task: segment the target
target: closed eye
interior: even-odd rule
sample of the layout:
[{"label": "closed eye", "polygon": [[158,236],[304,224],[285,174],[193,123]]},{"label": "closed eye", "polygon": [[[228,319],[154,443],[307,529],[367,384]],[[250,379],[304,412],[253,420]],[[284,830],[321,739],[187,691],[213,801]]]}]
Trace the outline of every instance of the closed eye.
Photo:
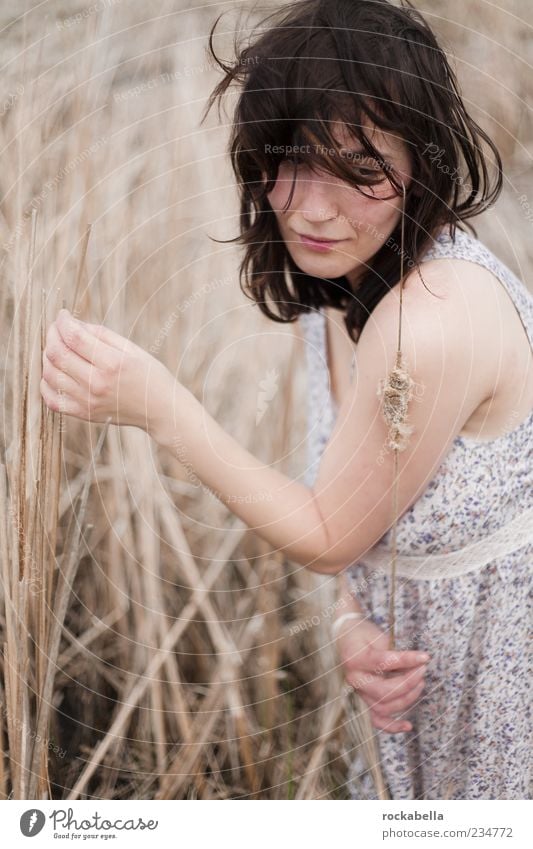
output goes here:
[{"label": "closed eye", "polygon": [[[352,168],[355,178],[359,177],[365,180],[373,180],[373,184],[381,183],[386,179],[386,175],[381,167],[376,163],[376,165],[362,165],[352,164]],[[302,156],[295,154],[290,154],[282,158],[281,165],[289,165],[292,167],[307,167],[314,171],[316,167]]]},{"label": "closed eye", "polygon": [[355,166],[353,172],[360,176],[364,179],[375,177],[379,181],[385,180],[385,175],[381,168],[376,168],[360,166]]}]

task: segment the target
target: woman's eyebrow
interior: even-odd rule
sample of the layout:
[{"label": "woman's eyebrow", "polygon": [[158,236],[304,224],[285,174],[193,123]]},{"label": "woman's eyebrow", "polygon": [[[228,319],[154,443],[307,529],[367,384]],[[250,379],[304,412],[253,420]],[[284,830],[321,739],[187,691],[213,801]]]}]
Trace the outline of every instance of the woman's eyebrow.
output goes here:
[{"label": "woman's eyebrow", "polygon": [[[355,157],[376,159],[375,156],[367,152],[362,148],[357,149],[349,148],[341,146],[341,151],[345,154],[352,155]],[[382,159],[386,162],[388,161],[387,157],[378,151],[378,152]]]},{"label": "woman's eyebrow", "polygon": [[345,151],[351,154],[367,157],[373,157],[373,155],[362,149],[350,149],[346,148]]}]

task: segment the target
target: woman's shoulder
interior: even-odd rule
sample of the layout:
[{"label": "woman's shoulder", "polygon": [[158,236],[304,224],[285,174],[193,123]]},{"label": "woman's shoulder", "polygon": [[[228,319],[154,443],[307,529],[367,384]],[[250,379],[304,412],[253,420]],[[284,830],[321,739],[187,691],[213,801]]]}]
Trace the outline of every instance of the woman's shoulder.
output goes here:
[{"label": "woman's shoulder", "polygon": [[[491,302],[500,298],[504,290],[499,279],[489,267],[448,251],[444,253],[434,249],[425,254],[423,260],[412,266],[405,276],[402,289],[402,312],[405,322],[413,327],[418,324],[419,331],[423,331],[424,327],[434,330],[439,327],[445,332],[447,323],[453,327],[459,315],[464,318],[470,314],[488,309]],[[372,319],[383,327],[399,322],[400,283],[398,282],[386,293],[373,310]],[[449,246],[448,242],[440,241],[439,245]]]},{"label": "woman's shoulder", "polygon": [[513,299],[517,296],[533,302],[533,295],[509,267],[482,240],[463,230],[456,228],[452,236],[451,226],[447,225],[438,230],[420,259],[420,263],[425,271],[434,273],[438,276],[443,268],[447,269],[447,275],[454,277],[450,272],[460,271],[461,277],[466,280],[497,281],[505,287]]},{"label": "woman's shoulder", "polygon": [[512,301],[519,310],[533,308],[533,295],[511,269],[478,238],[462,230],[456,229],[454,235],[447,226],[440,229],[431,241],[417,264],[413,262],[404,282],[404,292],[411,301],[420,301],[425,304],[431,292],[451,303],[460,302],[466,308],[470,305],[482,308],[489,295],[493,300],[493,309],[498,300]]},{"label": "woman's shoulder", "polygon": [[508,291],[507,287],[502,287],[502,278],[489,266],[469,258],[454,255],[430,256],[412,268],[405,278],[404,285],[404,296],[413,306],[418,303],[423,307],[431,301],[436,309],[435,297],[447,302],[441,308],[445,309],[448,304],[453,308],[462,304],[464,308],[476,304],[490,293],[496,296],[501,295],[502,291]]},{"label": "woman's shoulder", "polygon": [[[455,253],[442,256],[435,251],[425,261],[411,268],[405,277],[402,292],[402,341],[411,351],[413,357],[417,359],[417,352],[431,351],[443,357],[459,351],[465,356],[472,352],[491,354],[494,350],[493,342],[501,330],[502,316],[508,314],[513,305],[500,281],[487,265],[469,261]],[[374,308],[371,319],[364,325],[360,340],[375,332],[383,339],[395,338],[399,329],[400,311],[400,284],[396,283]],[[438,244],[449,244],[443,239]]]},{"label": "woman's shoulder", "polygon": [[[509,409],[526,414],[531,405],[530,400],[533,389],[530,362],[533,339],[533,296],[519,279],[479,241],[461,232],[455,242],[443,235],[438,243],[442,250],[435,250],[417,267],[411,269],[404,282],[402,313],[402,337],[415,364],[419,355],[445,359],[451,356],[470,376],[470,388],[478,393],[480,405],[480,422],[473,415],[470,429],[476,433],[483,428],[485,438],[499,432],[501,423],[507,421]],[[374,325],[380,335],[390,335],[399,318],[398,288],[394,287],[375,308]]]},{"label": "woman's shoulder", "polygon": [[515,273],[479,239],[461,230],[457,230],[453,238],[447,227],[438,235],[430,249],[426,251],[418,269],[412,269],[409,280],[414,280],[415,276],[430,280],[434,287],[440,287],[447,299],[459,310],[461,302],[469,310],[474,323],[481,323],[484,330],[500,332],[504,323],[508,326],[511,336],[515,338],[517,332],[522,345],[528,341],[533,347],[533,293]]}]

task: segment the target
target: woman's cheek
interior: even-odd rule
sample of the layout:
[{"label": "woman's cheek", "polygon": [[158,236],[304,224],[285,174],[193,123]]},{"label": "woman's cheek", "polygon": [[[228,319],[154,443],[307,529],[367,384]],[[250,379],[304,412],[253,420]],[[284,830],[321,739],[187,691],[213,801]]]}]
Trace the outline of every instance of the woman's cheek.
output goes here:
[{"label": "woman's cheek", "polygon": [[372,232],[380,223],[383,217],[383,211],[380,204],[375,201],[366,198],[355,190],[355,196],[347,210],[346,215],[347,219],[355,232],[355,236],[361,238]]},{"label": "woman's cheek", "polygon": [[278,178],[272,190],[267,194],[267,198],[271,206],[274,211],[281,211],[286,205],[289,195],[290,189],[290,185],[287,181],[283,181]]},{"label": "woman's cheek", "polygon": [[365,202],[364,213],[365,231],[375,238],[378,242],[383,243],[394,230],[399,219],[401,209],[398,205],[397,201],[383,200],[369,200]]}]

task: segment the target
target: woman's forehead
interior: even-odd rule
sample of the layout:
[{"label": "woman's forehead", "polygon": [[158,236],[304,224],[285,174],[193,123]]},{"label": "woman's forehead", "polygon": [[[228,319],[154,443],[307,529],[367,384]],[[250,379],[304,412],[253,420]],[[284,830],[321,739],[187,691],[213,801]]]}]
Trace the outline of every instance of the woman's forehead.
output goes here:
[{"label": "woman's forehead", "polygon": [[[380,128],[368,118],[362,118],[360,123],[354,124],[348,124],[341,120],[334,120],[329,122],[329,133],[339,148],[350,151],[365,152],[361,139],[362,135],[371,143],[384,158],[400,158],[406,153],[406,144],[404,139],[396,133]],[[302,136],[313,145],[319,145],[318,139],[311,127],[304,127]]]},{"label": "woman's forehead", "polygon": [[400,135],[380,128],[368,119],[363,119],[361,123],[356,126],[354,125],[349,126],[341,122],[334,124],[331,130],[332,135],[339,145],[348,149],[352,149],[361,150],[362,146],[358,136],[363,134],[380,153],[384,156],[397,155],[401,155],[406,144]]}]

